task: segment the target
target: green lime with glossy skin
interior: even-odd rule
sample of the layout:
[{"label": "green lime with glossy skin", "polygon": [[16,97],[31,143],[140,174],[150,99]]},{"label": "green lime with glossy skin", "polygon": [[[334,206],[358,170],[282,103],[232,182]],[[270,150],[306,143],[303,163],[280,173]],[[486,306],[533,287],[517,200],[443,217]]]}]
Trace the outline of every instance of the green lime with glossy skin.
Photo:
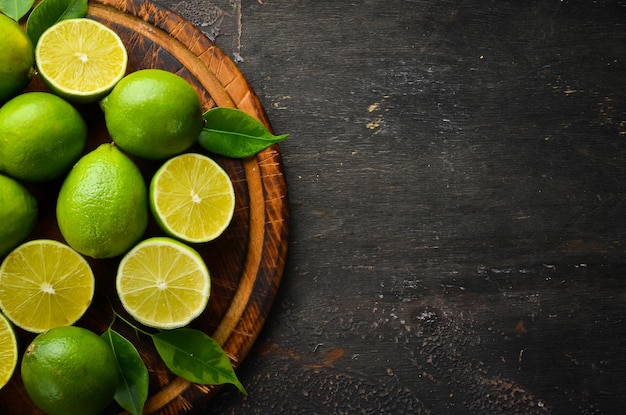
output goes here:
[{"label": "green lime with glossy skin", "polygon": [[61,233],[69,245],[80,253],[95,258],[111,258],[125,253],[142,237],[146,229],[148,220],[148,193],[146,184],[140,171],[133,161],[113,144],[103,144],[80,159],[67,176],[61,187],[57,200],[56,211],[57,220]]},{"label": "green lime with glossy skin", "polygon": [[27,238],[34,228],[38,217],[38,209],[37,202],[33,195],[21,184],[15,180],[4,175],[0,175],[0,259],[6,256],[12,249],[16,247]]},{"label": "green lime with glossy skin", "polygon": [[21,365],[21,376],[28,395],[37,406],[49,415],[96,415],[111,403],[120,380],[117,360],[111,348],[101,337],[86,329],[74,326],[65,326],[51,329],[37,336],[27,348],[24,354]]},{"label": "green lime with glossy skin", "polygon": [[30,39],[19,24],[4,14],[0,13],[0,104],[18,94],[29,82],[32,78],[34,71],[35,58],[34,53],[34,48]]},{"label": "green lime with glossy skin", "polygon": [[5,103],[0,109],[0,170],[17,179],[29,182],[43,182],[58,178],[67,172],[79,157],[83,150],[87,139],[87,126],[81,115],[70,103],[55,95],[44,92],[28,92],[19,95]]},{"label": "green lime with glossy skin", "polygon": [[190,148],[197,141],[204,124],[201,102],[196,90],[183,78],[170,72],[158,69],[144,69],[132,73],[124,77],[100,103],[105,116],[106,126],[113,140],[120,148],[133,155],[144,159],[155,160],[165,159],[183,152]]}]

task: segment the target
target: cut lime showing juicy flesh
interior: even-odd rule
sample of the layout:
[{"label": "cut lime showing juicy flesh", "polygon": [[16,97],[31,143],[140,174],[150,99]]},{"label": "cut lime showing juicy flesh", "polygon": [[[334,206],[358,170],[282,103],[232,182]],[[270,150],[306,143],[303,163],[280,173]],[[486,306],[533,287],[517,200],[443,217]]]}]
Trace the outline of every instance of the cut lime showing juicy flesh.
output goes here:
[{"label": "cut lime showing juicy flesh", "polygon": [[206,307],[210,292],[210,274],[201,256],[192,248],[176,240],[165,237],[154,237],[140,242],[123,257],[119,265],[116,282],[117,293],[124,308],[135,320],[147,326],[162,329],[171,329],[185,326],[202,313]]},{"label": "cut lime showing juicy flesh", "polygon": [[0,388],[4,387],[9,381],[12,376],[18,361],[18,354],[17,341],[12,327],[8,320],[0,313]]},{"label": "cut lime showing juicy flesh", "polygon": [[26,242],[9,253],[0,266],[0,307],[3,313],[16,325],[28,331],[37,333],[46,331],[54,327],[72,325],[84,314],[93,299],[95,283],[94,275],[88,263],[81,255],[65,244],[52,240],[43,239]]},{"label": "cut lime showing juicy flesh", "polygon": [[204,155],[193,153],[187,153],[170,159],[156,172],[151,181],[150,190],[150,203],[152,211],[161,228],[169,235],[187,242],[196,243],[206,242],[215,239],[225,231],[232,219],[235,207],[235,195],[233,185],[227,173],[212,159]]},{"label": "cut lime showing juicy flesh", "polygon": [[88,18],[65,19],[50,27],[41,35],[35,50],[35,59],[39,73],[46,84],[51,90],[69,100],[80,102],[94,102],[107,95],[126,73],[128,58],[127,51],[119,36],[111,29],[101,23]]}]

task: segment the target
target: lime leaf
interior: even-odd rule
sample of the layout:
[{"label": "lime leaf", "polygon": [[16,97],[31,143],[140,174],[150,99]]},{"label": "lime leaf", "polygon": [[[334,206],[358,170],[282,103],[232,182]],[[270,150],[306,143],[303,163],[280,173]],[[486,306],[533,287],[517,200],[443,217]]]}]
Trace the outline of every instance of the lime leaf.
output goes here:
[{"label": "lime leaf", "polygon": [[0,11],[9,17],[16,21],[17,21],[27,14],[33,5],[35,0],[0,0]]},{"label": "lime leaf", "polygon": [[288,134],[278,136],[274,135],[259,121],[241,110],[223,107],[216,107],[204,112],[205,125],[199,137],[199,144],[208,151],[228,157],[235,158],[242,158],[252,156],[264,149],[287,138]]},{"label": "lime leaf", "polygon": [[120,374],[120,383],[114,397],[115,401],[122,407],[133,415],[141,415],[148,395],[149,375],[146,366],[134,346],[126,339],[118,333],[111,329],[107,329],[101,336],[113,351],[116,357]]},{"label": "lime leaf", "polygon": [[49,27],[62,20],[73,18],[81,18],[86,16],[88,11],[88,0],[42,0],[32,11],[27,21],[26,30],[28,35],[35,47],[39,38]]},{"label": "lime leaf", "polygon": [[167,367],[175,374],[193,383],[208,385],[218,385],[230,383],[236,386],[242,394],[247,395],[246,391],[238,379],[228,357],[218,343],[202,332],[194,329],[183,328],[167,331],[163,331],[153,335],[152,339],[158,353]]}]

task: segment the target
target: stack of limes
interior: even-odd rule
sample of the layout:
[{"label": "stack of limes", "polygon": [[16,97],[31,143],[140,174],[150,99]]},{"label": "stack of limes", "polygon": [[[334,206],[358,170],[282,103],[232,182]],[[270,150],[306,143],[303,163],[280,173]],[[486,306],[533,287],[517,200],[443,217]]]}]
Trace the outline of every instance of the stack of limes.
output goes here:
[{"label": "stack of limes", "polygon": [[[84,315],[94,296],[95,278],[85,255],[94,259],[120,257],[116,285],[121,304],[139,323],[163,330],[186,326],[206,309],[211,287],[210,273],[202,257],[190,245],[214,240],[227,229],[235,209],[234,187],[227,173],[208,156],[188,152],[196,143],[204,123],[201,100],[194,87],[182,77],[160,69],[142,69],[126,75],[128,58],[123,42],[112,29],[88,18],[62,20],[43,32],[34,50],[20,26],[0,13],[0,102],[7,101],[0,109],[0,170],[12,178],[0,175],[0,260],[0,308],[9,321],[0,314],[0,388],[10,379],[18,359],[12,325],[39,334],[27,349],[21,367],[25,388],[36,405],[48,413],[96,413],[109,403],[117,386],[118,367],[108,345],[97,342],[94,333],[72,326]],[[27,240],[37,220],[37,201],[20,182],[40,182],[63,179],[56,202],[56,219],[65,243],[49,239]],[[111,140],[84,154],[88,128],[76,106],[99,101]],[[51,92],[19,93],[32,76],[34,62],[44,83]],[[137,159],[163,163],[152,177],[146,177],[136,164]],[[144,239],[151,211],[164,235]]]}]

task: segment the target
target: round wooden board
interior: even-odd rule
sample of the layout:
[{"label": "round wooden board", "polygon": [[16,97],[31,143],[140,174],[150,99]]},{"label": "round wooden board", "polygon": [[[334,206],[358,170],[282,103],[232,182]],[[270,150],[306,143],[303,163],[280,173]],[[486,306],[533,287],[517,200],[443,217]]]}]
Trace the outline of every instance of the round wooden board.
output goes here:
[{"label": "round wooden board", "polygon": [[[276,294],[284,267],[288,238],[288,215],[287,190],[279,148],[275,145],[248,159],[240,160],[213,156],[230,175],[236,191],[236,208],[233,220],[226,232],[213,242],[193,246],[204,256],[212,276],[211,296],[206,311],[190,325],[208,334],[222,346],[236,368],[242,362],[260,332]],[[262,105],[239,70],[229,58],[201,32],[183,18],[161,6],[141,0],[90,0],[89,17],[102,22],[116,31],[125,43],[129,53],[129,72],[145,68],[161,68],[180,75],[196,87],[202,98],[204,110],[216,106],[235,107],[243,110],[270,127]],[[220,388],[192,384],[171,374],[159,359],[149,338],[138,336],[124,323],[116,319],[113,328],[132,341],[139,351],[150,372],[150,394],[144,414],[180,414],[202,409]],[[94,301],[85,315],[76,325],[89,328],[100,334],[112,323],[115,312],[125,315],[115,293],[114,277],[119,258],[108,260],[90,260],[97,280]],[[38,200],[40,208],[39,224],[31,239],[46,237],[64,241],[57,228],[54,209],[56,195],[62,180],[30,187]],[[12,379],[0,392],[0,414],[40,414],[26,395],[19,374],[19,365]],[[111,142],[97,104],[78,107],[88,123],[90,137],[85,153],[103,142]],[[148,181],[159,164],[135,159]],[[16,329],[21,353],[33,338],[33,334]],[[113,402],[104,414],[120,414],[124,411]],[[46,90],[36,77],[26,90]],[[152,221],[145,237],[161,234],[156,224]],[[194,151],[205,152],[198,147]]]}]

